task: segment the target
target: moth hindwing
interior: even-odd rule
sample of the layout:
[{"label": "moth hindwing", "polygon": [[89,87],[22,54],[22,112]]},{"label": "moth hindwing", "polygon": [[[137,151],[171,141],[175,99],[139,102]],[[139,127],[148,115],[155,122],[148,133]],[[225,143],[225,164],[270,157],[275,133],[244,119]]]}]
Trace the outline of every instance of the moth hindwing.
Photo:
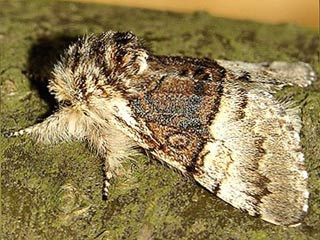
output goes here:
[{"label": "moth hindwing", "polygon": [[292,226],[300,223],[308,210],[307,174],[304,164],[304,156],[301,149],[299,134],[301,127],[301,122],[298,109],[290,107],[290,103],[278,101],[272,93],[286,85],[307,86],[317,77],[308,64],[300,62],[296,63],[279,62],[265,63],[251,63],[154,55],[143,46],[136,36],[128,32],[111,32],[83,37],[69,47],[53,70],[53,77],[49,82],[49,89],[59,104],[59,109],[43,122],[17,132],[9,133],[8,136],[31,135],[39,142],[50,143],[73,140],[86,142],[105,162],[105,184],[104,193],[107,198],[110,180],[122,171],[121,162],[136,153],[136,147],[143,148],[157,159],[193,178],[205,188],[233,206],[274,224]]}]

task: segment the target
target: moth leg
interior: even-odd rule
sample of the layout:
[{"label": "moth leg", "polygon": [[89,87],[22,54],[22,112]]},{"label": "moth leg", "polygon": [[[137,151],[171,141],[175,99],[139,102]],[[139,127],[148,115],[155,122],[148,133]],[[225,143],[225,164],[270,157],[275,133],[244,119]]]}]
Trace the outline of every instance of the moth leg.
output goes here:
[{"label": "moth leg", "polygon": [[[111,187],[111,182],[113,178],[113,175],[111,169],[109,169],[105,164],[104,172],[105,170],[105,178],[103,188],[102,196],[103,200],[107,200],[108,199],[109,189],[110,185]],[[107,163],[107,160],[106,161]]]},{"label": "moth leg", "polygon": [[9,138],[13,137],[17,137],[25,135],[29,135],[35,138],[39,142],[50,144],[64,141],[68,141],[75,137],[76,138],[81,138],[82,132],[81,125],[82,127],[81,120],[81,115],[80,115],[71,109],[67,108],[63,108],[58,111],[50,116],[42,122],[18,131],[6,133],[5,137]]},{"label": "moth leg", "polygon": [[117,176],[125,174],[125,170],[122,165],[122,162],[126,159],[135,154],[135,151],[133,150],[134,144],[130,139],[121,132],[110,126],[107,128],[98,128],[94,130],[88,134],[88,138],[90,146],[95,149],[99,156],[103,159],[104,163],[104,175],[103,198],[104,200],[108,199],[109,193],[109,188],[113,179]]},{"label": "moth leg", "polygon": [[286,62],[280,61],[257,63],[249,63],[238,61],[232,61],[218,60],[217,62],[235,75],[239,78],[244,78],[249,81],[266,84],[269,84],[277,86],[280,88],[287,85],[297,85],[301,87],[305,87],[309,85],[316,80],[316,73],[314,72],[309,64],[302,62]]}]

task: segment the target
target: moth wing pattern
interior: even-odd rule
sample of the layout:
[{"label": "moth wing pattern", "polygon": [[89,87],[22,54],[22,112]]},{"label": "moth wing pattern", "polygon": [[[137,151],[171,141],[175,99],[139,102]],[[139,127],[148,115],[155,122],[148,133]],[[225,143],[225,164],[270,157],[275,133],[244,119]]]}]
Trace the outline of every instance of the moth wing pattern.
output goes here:
[{"label": "moth wing pattern", "polygon": [[315,78],[315,74],[308,64],[279,62],[254,64],[250,63],[180,57],[157,56],[147,51],[133,33],[109,32],[103,34],[87,36],[71,45],[53,71],[53,78],[49,83],[49,89],[59,103],[59,110],[41,123],[17,132],[9,133],[8,137],[29,134],[41,142],[54,143],[61,141],[77,140],[85,142],[105,160],[105,171],[106,177],[105,192],[108,193],[109,180],[121,170],[121,161],[136,153],[134,148],[138,146],[149,152],[157,159],[191,177],[207,189],[235,207],[275,224],[284,225],[294,225],[301,222],[308,209],[307,173],[304,166],[304,156],[301,149],[299,133],[301,128],[301,122],[298,109],[276,99],[272,94],[276,90],[286,85],[308,86]]},{"label": "moth wing pattern", "polygon": [[[300,222],[306,213],[308,208],[307,173],[304,167],[304,156],[301,151],[299,134],[301,127],[301,123],[298,117],[298,110],[285,108],[268,93],[261,90],[251,89],[242,95],[236,94],[239,89],[232,84],[225,86],[231,93],[223,95],[219,112],[210,127],[210,131],[214,139],[205,146],[207,154],[200,164],[204,164],[200,168],[205,173],[194,177],[203,185],[211,188],[218,196],[240,209],[247,211],[250,215],[259,216],[263,219],[276,224],[291,225]],[[240,111],[237,111],[237,107],[230,111],[230,106],[238,106]],[[212,178],[217,182],[212,189]]]},{"label": "moth wing pattern", "polygon": [[[258,64],[218,60],[219,63],[242,80],[238,85],[230,84],[231,94],[223,95],[219,114],[214,122],[210,127],[214,136],[221,140],[222,157],[213,153],[213,158],[227,159],[226,163],[227,173],[216,189],[217,195],[233,205],[237,205],[240,209],[244,208],[252,215],[257,215],[270,222],[283,225],[294,225],[302,220],[307,213],[309,193],[307,189],[307,181],[308,175],[304,165],[304,157],[300,143],[301,120],[299,116],[300,110],[289,102],[283,102],[278,100],[270,93],[287,85],[295,85],[306,87],[316,80],[316,76],[309,64],[301,62],[292,63],[284,62],[258,63]],[[243,110],[240,122],[236,108],[231,112],[228,106],[237,106]],[[258,89],[247,84],[247,80],[251,83],[263,84]],[[238,89],[248,89],[244,94],[237,94]],[[229,193],[238,188],[234,196]]]},{"label": "moth wing pattern", "polygon": [[[301,149],[299,133],[301,129],[301,122],[298,109],[277,100],[268,90],[273,88],[278,89],[286,85],[293,85],[306,86],[315,80],[315,75],[309,65],[304,63],[290,63],[280,62],[256,64],[236,62],[238,68],[229,67],[231,62],[220,61],[221,66],[226,67],[227,73],[224,79],[216,75],[208,74],[202,74],[203,79],[199,80],[196,72],[209,66],[196,62],[192,68],[190,62],[178,58],[174,60],[170,58],[159,62],[177,63],[176,71],[182,73],[181,64],[190,71],[191,76],[181,78],[181,74],[166,75],[150,89],[139,96],[139,100],[134,99],[130,106],[136,114],[138,123],[148,128],[149,133],[148,137],[152,138],[158,147],[150,144],[151,153],[159,159],[191,176],[204,187],[235,207],[247,211],[250,215],[259,216],[263,219],[275,224],[288,225],[295,225],[303,219],[308,209],[308,203],[309,193],[307,189],[307,181],[308,175],[304,166],[304,156]],[[269,85],[258,89],[250,82]],[[179,103],[177,109],[169,109],[173,103]],[[222,70],[216,64],[212,63],[218,72]],[[178,109],[186,109],[177,117]],[[179,92],[180,87],[185,91],[182,96]],[[211,104],[212,108],[206,108],[206,104]],[[294,78],[287,78],[294,73]],[[170,101],[170,107],[165,105]],[[205,90],[199,93],[199,89]]]},{"label": "moth wing pattern", "polygon": [[244,77],[251,81],[265,84],[269,84],[275,88],[279,89],[284,86],[292,86],[296,85],[302,87],[306,87],[316,80],[316,75],[309,64],[302,62],[286,62],[280,61],[257,63],[251,63],[238,61],[216,60],[220,65],[233,72],[236,76],[240,77]]}]

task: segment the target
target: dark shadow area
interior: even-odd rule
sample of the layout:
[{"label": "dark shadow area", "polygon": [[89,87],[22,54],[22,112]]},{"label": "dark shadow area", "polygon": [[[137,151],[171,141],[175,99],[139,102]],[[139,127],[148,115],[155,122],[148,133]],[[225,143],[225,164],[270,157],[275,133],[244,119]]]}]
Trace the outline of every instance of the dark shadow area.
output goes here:
[{"label": "dark shadow area", "polygon": [[49,105],[49,109],[44,115],[40,116],[40,119],[46,118],[48,116],[56,109],[57,104],[53,96],[49,92],[47,87],[49,79],[52,78],[52,74],[53,66],[60,60],[60,56],[69,45],[77,40],[77,38],[64,35],[59,35],[52,38],[47,38],[45,37],[39,38],[29,51],[28,58],[27,67],[23,72],[30,80],[31,88],[37,90],[39,96]]}]

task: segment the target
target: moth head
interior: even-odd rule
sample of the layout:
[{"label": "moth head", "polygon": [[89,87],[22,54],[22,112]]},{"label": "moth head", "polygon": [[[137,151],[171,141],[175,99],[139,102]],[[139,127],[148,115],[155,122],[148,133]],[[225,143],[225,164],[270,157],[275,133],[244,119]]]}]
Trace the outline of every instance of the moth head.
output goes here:
[{"label": "moth head", "polygon": [[106,52],[106,59],[108,62],[109,68],[119,75],[138,75],[143,73],[148,67],[147,60],[148,56],[148,52],[142,44],[135,35],[130,32],[116,32],[110,34],[110,39],[109,46]]},{"label": "moth head", "polygon": [[66,102],[72,105],[87,101],[91,98],[103,95],[106,99],[115,91],[120,90],[122,91],[130,87],[130,79],[134,76],[143,74],[148,67],[147,60],[148,56],[148,52],[142,45],[136,36],[129,32],[108,32],[98,35],[91,35],[80,39],[69,47],[65,52],[61,59],[55,66],[53,72],[53,77],[49,84],[49,91],[54,94],[58,102]]}]

